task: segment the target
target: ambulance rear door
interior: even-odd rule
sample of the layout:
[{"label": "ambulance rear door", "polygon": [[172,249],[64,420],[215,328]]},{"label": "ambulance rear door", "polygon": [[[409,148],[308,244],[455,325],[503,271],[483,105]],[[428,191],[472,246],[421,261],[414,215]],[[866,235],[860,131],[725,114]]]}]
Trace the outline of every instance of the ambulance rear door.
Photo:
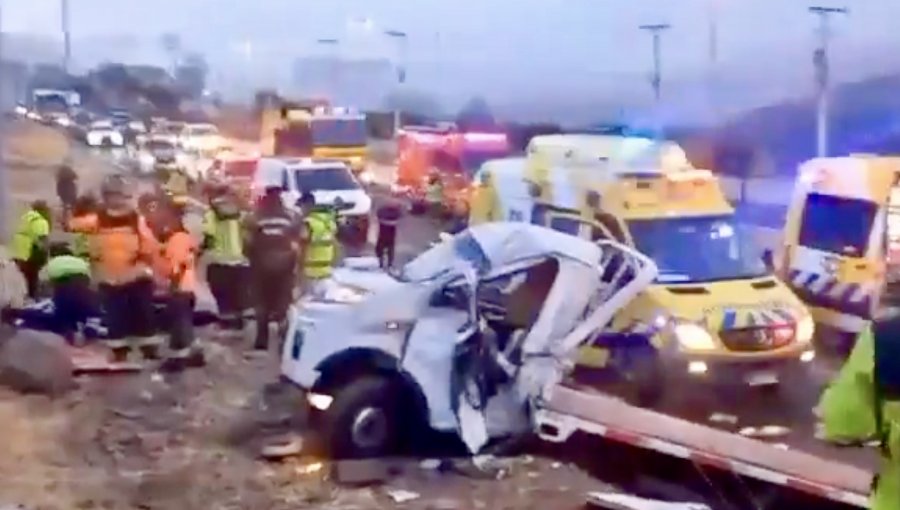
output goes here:
[{"label": "ambulance rear door", "polygon": [[871,316],[873,298],[879,290],[879,264],[883,251],[881,234],[884,230],[884,215],[880,214],[881,204],[886,197],[880,196],[879,188],[883,188],[864,158],[837,158],[815,159],[801,165],[789,216],[795,217],[796,226],[786,228],[784,273],[793,291],[811,307],[836,312],[833,317],[824,318],[820,315],[817,319],[842,331],[857,332]]}]

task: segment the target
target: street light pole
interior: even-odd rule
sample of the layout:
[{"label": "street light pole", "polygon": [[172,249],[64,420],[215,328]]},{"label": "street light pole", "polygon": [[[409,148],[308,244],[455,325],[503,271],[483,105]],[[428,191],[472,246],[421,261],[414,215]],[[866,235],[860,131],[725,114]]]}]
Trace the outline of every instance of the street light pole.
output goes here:
[{"label": "street light pole", "polygon": [[317,40],[318,44],[332,48],[333,50],[330,56],[330,74],[331,102],[334,104],[338,103],[337,98],[339,85],[338,70],[338,53],[337,48],[340,42],[337,38],[323,38]]},{"label": "street light pole", "polygon": [[[406,66],[408,36],[406,32],[395,30],[386,30],[385,35],[397,42],[397,48],[395,58],[395,67],[397,74],[397,88],[398,94],[406,80]],[[398,133],[401,126],[401,114],[400,103],[398,99],[395,106],[393,123],[395,135]]]},{"label": "street light pole", "polygon": [[828,57],[829,42],[831,37],[830,18],[832,14],[848,14],[848,8],[811,6],[808,11],[819,17],[818,38],[818,46],[814,53],[813,60],[817,89],[817,157],[826,157],[828,153],[829,117],[830,104],[829,97],[830,73]]},{"label": "street light pole", "polygon": [[672,26],[668,24],[651,24],[649,25],[642,25],[638,28],[648,32],[652,35],[653,58],[653,69],[651,79],[651,84],[653,88],[655,101],[657,126],[657,137],[662,138],[661,113],[661,85],[662,81],[661,70],[662,65],[661,44],[661,33]]},{"label": "street light pole", "polygon": [[63,68],[66,73],[70,73],[71,57],[71,47],[70,24],[69,0],[61,0],[61,29],[63,36],[64,47]]},{"label": "street light pole", "polygon": [[[0,72],[0,111],[0,144],[0,242],[7,240],[9,232],[10,206],[10,192],[8,182],[7,168],[3,157],[5,137],[7,134],[5,112],[7,106],[6,101],[6,84],[8,80],[5,77],[5,73]],[[4,61],[3,44],[3,32],[2,13],[0,13],[0,66],[2,66]],[[0,11],[2,11],[2,2],[0,2]]]}]

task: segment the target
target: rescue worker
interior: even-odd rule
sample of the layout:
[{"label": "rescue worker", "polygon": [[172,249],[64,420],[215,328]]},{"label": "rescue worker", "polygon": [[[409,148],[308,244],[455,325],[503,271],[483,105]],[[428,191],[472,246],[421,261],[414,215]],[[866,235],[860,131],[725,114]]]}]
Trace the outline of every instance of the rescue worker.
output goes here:
[{"label": "rescue worker", "polygon": [[92,321],[99,322],[99,310],[95,293],[91,286],[90,265],[86,260],[73,254],[66,242],[57,242],[51,244],[49,250],[50,258],[47,264],[41,269],[40,276],[41,281],[47,282],[52,286],[53,306],[53,330],[60,335],[69,343],[74,345],[83,343],[85,326]]},{"label": "rescue worker", "polygon": [[382,268],[389,268],[393,266],[394,262],[397,228],[400,220],[403,214],[402,206],[396,201],[391,201],[377,208],[376,214],[378,227],[378,232],[375,247],[375,253]]},{"label": "rescue worker", "polygon": [[301,287],[305,290],[313,288],[317,283],[331,276],[333,266],[337,258],[337,234],[338,226],[335,212],[327,206],[317,205],[314,195],[310,192],[305,192],[299,200],[298,204],[301,208],[305,227],[302,233],[302,246],[303,250],[302,265],[303,270]]},{"label": "rescue worker", "polygon": [[436,172],[432,172],[426,188],[426,203],[431,214],[436,218],[441,218],[443,215],[443,205],[444,193],[443,184],[439,174]]},{"label": "rescue worker", "polygon": [[227,185],[221,182],[215,181],[208,186],[209,200],[209,208],[204,215],[203,228],[204,233],[203,250],[209,254],[209,263],[207,267],[207,279],[218,309],[220,327],[225,330],[242,330],[244,326],[243,316],[247,306],[245,283],[248,272],[248,263],[244,253],[242,237],[242,213],[238,205],[237,197]]},{"label": "rescue worker", "polygon": [[280,335],[286,332],[286,314],[293,296],[293,290],[300,251],[299,241],[303,227],[297,215],[285,207],[281,198],[281,187],[276,184],[267,187],[253,214],[247,222],[246,253],[249,261],[257,326],[254,348],[263,351],[268,350],[269,338],[269,328],[272,321],[278,323]]},{"label": "rescue worker", "polygon": [[98,285],[99,296],[109,334],[108,343],[116,361],[125,361],[132,347],[137,347],[147,359],[156,359],[161,339],[155,335],[155,313],[153,301],[154,285],[152,268],[159,255],[159,247],[143,216],[136,209],[126,181],[122,176],[115,175],[106,179],[101,188],[102,203],[97,213],[70,220],[70,230],[89,234],[92,273]]},{"label": "rescue worker", "polygon": [[13,239],[12,248],[12,257],[23,275],[27,285],[28,296],[32,299],[36,298],[38,287],[38,275],[41,268],[47,260],[47,241],[51,228],[51,212],[46,202],[39,200],[32,203],[30,207],[21,217]]},{"label": "rescue worker", "polygon": [[63,208],[64,221],[66,221],[73,208],[78,197],[78,176],[69,164],[64,164],[59,167],[56,176],[56,191]]},{"label": "rescue worker", "polygon": [[817,411],[822,419],[825,439],[846,446],[863,446],[872,439],[878,442],[882,455],[881,469],[873,484],[873,491],[870,501],[870,510],[894,510],[900,508],[900,303],[884,303],[874,323],[861,332],[851,353],[838,375],[824,392]]},{"label": "rescue worker", "polygon": [[[72,210],[71,218],[83,218],[96,213],[99,206],[95,197],[89,194],[80,196],[74,203]],[[90,259],[90,248],[88,235],[84,233],[75,233],[72,245],[72,251],[74,255],[86,259]]]},{"label": "rescue worker", "polygon": [[185,227],[181,216],[177,210],[167,208],[160,211],[160,216],[154,224],[154,233],[161,246],[161,264],[163,271],[164,280],[168,287],[164,294],[166,314],[167,331],[169,338],[169,355],[160,368],[165,371],[179,371],[185,368],[203,366],[204,358],[202,351],[195,347],[195,336],[193,320],[195,301],[196,277],[196,243]]},{"label": "rescue worker", "polygon": [[190,190],[190,180],[184,169],[177,167],[168,170],[165,180],[162,187],[165,193],[176,207],[183,209],[186,205]]}]

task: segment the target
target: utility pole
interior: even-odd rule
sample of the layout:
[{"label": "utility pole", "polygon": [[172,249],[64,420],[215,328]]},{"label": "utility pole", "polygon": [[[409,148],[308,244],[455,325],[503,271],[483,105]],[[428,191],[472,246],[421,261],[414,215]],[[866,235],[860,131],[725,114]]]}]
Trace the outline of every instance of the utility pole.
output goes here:
[{"label": "utility pole", "polygon": [[661,105],[661,85],[662,81],[661,70],[662,65],[661,44],[661,33],[672,26],[668,24],[651,24],[649,25],[640,25],[639,29],[649,32],[652,37],[653,61],[653,69],[650,81],[654,92],[657,127],[657,138],[662,138]]},{"label": "utility pole", "polygon": [[[4,152],[5,138],[7,131],[5,110],[7,106],[6,99],[6,85],[7,81],[5,73],[0,72],[0,109],[4,110],[0,112],[0,242],[8,240],[10,217],[10,194],[6,164],[3,156]],[[3,39],[4,35],[2,19],[2,13],[0,13],[0,68],[4,65]],[[2,2],[0,2],[0,11],[2,11]]]},{"label": "utility pole", "polygon": [[407,52],[408,36],[406,32],[395,30],[386,30],[385,35],[397,42],[397,48],[395,58],[395,67],[397,74],[397,103],[395,106],[393,123],[394,127],[395,136],[398,134],[401,127],[401,107],[399,99],[399,94],[406,80],[406,68]]},{"label": "utility pole", "polygon": [[719,32],[718,28],[719,20],[719,0],[709,0],[709,15],[708,54],[709,62],[708,79],[709,101],[714,123],[718,123],[720,117],[719,86]]},{"label": "utility pole", "polygon": [[63,68],[66,73],[70,73],[71,59],[71,45],[70,22],[69,0],[61,0],[61,29],[63,37],[64,47]]},{"label": "utility pole", "polygon": [[337,48],[341,42],[335,38],[324,38],[316,40],[318,44],[331,48],[334,50],[329,53],[330,63],[330,86],[331,90],[329,95],[330,95],[332,105],[337,104],[338,92],[340,81],[338,74],[339,56]]},{"label": "utility pole", "polygon": [[830,73],[828,57],[829,42],[831,37],[830,18],[832,14],[848,14],[848,9],[835,7],[811,6],[808,11],[819,17],[818,38],[818,46],[813,55],[813,61],[817,89],[817,157],[824,157],[828,156],[829,128],[828,124],[830,105],[829,97]]}]

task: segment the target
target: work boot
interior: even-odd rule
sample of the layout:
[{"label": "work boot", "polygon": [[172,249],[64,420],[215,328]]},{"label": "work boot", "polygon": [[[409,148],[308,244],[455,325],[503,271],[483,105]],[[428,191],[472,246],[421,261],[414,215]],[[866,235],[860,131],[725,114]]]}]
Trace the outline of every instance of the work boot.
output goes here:
[{"label": "work boot", "polygon": [[168,373],[181,372],[186,368],[186,362],[185,358],[181,357],[169,357],[162,362],[159,367],[159,371]]},{"label": "work boot", "polygon": [[138,349],[143,359],[148,360],[157,360],[161,358],[159,353],[162,342],[161,338],[157,336],[138,339]]},{"label": "work boot", "polygon": [[108,340],[105,342],[111,353],[111,362],[116,363],[124,363],[128,361],[130,350],[130,346],[127,341],[118,339],[113,340]]},{"label": "work boot", "polygon": [[206,362],[205,355],[202,349],[198,347],[194,347],[196,348],[192,348],[185,359],[185,365],[190,368],[201,368],[205,366]]}]

